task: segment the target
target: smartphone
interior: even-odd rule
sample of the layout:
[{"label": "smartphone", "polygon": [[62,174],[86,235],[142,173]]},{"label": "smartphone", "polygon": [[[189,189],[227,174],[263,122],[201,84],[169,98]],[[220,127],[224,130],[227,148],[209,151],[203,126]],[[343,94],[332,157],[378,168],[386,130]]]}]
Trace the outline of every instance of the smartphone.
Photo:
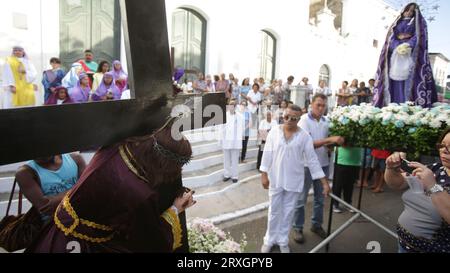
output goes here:
[{"label": "smartphone", "polygon": [[401,164],[401,169],[407,173],[410,174],[412,174],[415,169],[409,166],[409,164],[412,162],[407,161],[409,160],[402,159]]}]

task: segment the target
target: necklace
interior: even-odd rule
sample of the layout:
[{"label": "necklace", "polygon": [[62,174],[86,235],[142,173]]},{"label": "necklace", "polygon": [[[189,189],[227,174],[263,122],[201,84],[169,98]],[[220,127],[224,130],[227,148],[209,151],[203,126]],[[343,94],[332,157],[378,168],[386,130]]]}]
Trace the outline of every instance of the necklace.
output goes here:
[{"label": "necklace", "polygon": [[450,169],[444,166],[445,167],[443,167],[448,177],[449,175],[450,177]]}]

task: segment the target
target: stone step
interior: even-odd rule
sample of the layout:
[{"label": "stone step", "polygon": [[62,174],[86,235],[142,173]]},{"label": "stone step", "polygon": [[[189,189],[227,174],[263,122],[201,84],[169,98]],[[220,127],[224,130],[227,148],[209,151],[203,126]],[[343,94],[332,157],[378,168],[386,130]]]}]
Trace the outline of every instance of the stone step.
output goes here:
[{"label": "stone step", "polygon": [[[28,162],[26,161],[22,162],[20,162],[6,165],[0,166],[0,177],[14,176],[14,175],[18,168],[19,168]],[[87,153],[81,153],[87,164],[88,163],[89,163],[93,157],[95,153],[94,152],[91,152]]]},{"label": "stone step", "polygon": [[[238,184],[233,184],[231,180],[224,183],[222,179],[221,179],[214,184],[209,186],[191,188],[196,191],[196,196],[204,197],[205,196],[217,194],[228,189],[229,187],[233,187],[237,185]],[[244,182],[250,179],[259,178],[260,178],[261,174],[256,170],[251,170],[240,174],[239,176],[240,176],[239,182]]]},{"label": "stone step", "polygon": [[[203,170],[208,168],[219,164],[223,164],[223,151],[219,150],[211,153],[203,154],[193,159],[190,163],[183,167],[183,175],[191,172]],[[256,158],[258,154],[258,147],[248,147],[246,158],[250,160]]]},{"label": "stone step", "polygon": [[[183,169],[183,177],[187,179],[186,181],[190,181],[195,180],[195,173],[199,176],[199,180],[203,181],[204,177],[203,176],[208,174],[209,171],[214,172],[219,170],[223,170],[223,154],[218,152],[205,155],[199,159],[194,160],[188,165]],[[9,194],[12,188],[14,180],[14,173],[11,173],[9,177],[0,177],[0,194],[6,193]],[[247,153],[247,160],[251,161],[256,159],[258,150],[257,148],[250,148]],[[191,185],[200,185],[211,184],[209,183],[198,182],[200,183],[191,183]],[[222,180],[222,177],[216,181],[214,181],[211,183],[217,182]],[[249,170],[248,168],[244,168],[245,170]],[[15,190],[18,191],[18,186]]]},{"label": "stone step", "polygon": [[[186,187],[193,188],[197,188],[214,185],[219,181],[223,179],[223,164],[218,164],[208,168],[196,171],[183,173],[183,182]],[[239,173],[244,173],[252,170],[256,170],[256,165],[257,161],[256,159],[250,160],[245,163],[239,164]]]},{"label": "stone step", "polygon": [[265,204],[269,201],[268,192],[262,188],[259,175],[256,175],[243,180],[237,184],[231,185],[221,190],[204,194],[196,194],[195,199],[197,203],[194,207],[190,208],[187,212],[188,221],[195,218],[215,219],[216,224],[219,218],[242,212],[253,213],[253,209],[259,210],[258,208],[261,204]]},{"label": "stone step", "polygon": [[[204,142],[199,142],[192,144],[192,148],[194,160],[195,161],[199,159],[203,159],[205,157],[211,156],[211,153],[221,152],[222,148],[218,145],[218,141],[206,141]],[[0,184],[2,178],[7,178],[14,177],[15,173],[17,169],[24,165],[27,162],[19,162],[17,163],[0,166]],[[82,153],[82,157],[83,156],[87,164],[91,161],[95,153]],[[248,145],[249,149],[257,147],[257,139],[250,139]]]},{"label": "stone step", "polygon": [[[14,180],[14,176],[10,176],[8,177],[4,177],[0,178],[0,194],[6,193],[10,193],[11,192]],[[16,191],[18,191],[18,186],[16,186]]]},{"label": "stone step", "polygon": [[[200,142],[192,144],[192,150],[194,159],[198,159],[196,158],[203,155],[203,154],[215,152],[220,151],[222,151],[222,147],[219,145],[218,141],[206,141],[204,142]],[[258,146],[257,145],[257,141],[255,137],[254,139],[250,139],[248,143],[248,147]]]},{"label": "stone step", "polygon": [[[8,196],[5,201],[0,201],[0,219],[4,217],[6,215],[6,211],[7,209],[9,196]],[[14,199],[12,202],[10,213],[10,215],[17,215],[18,211],[18,199]],[[24,213],[28,211],[31,207],[31,203],[25,198],[23,200],[23,204],[22,213]]]},{"label": "stone step", "polygon": [[15,175],[15,171],[8,171],[6,172],[0,173],[0,179],[5,178],[14,177]]},{"label": "stone step", "polygon": [[[201,131],[191,131],[183,132],[183,135],[188,139],[191,144],[191,145],[195,145],[197,143],[205,142],[218,141],[219,139],[220,131],[219,127],[212,127],[214,128],[209,127]],[[250,138],[252,139],[256,139],[257,135],[257,130],[251,128],[250,133]]]},{"label": "stone step", "polygon": [[217,125],[215,126],[206,127],[202,128],[199,128],[187,131],[184,131],[183,134],[186,135],[198,134],[199,133],[208,132],[212,130],[218,130],[220,129],[222,125]]}]

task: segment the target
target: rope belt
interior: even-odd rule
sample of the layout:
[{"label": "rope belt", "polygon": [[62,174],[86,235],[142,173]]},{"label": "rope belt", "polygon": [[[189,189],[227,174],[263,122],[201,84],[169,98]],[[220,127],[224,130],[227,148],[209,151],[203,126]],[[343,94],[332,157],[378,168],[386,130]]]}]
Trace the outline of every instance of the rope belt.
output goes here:
[{"label": "rope belt", "polygon": [[[62,202],[58,207],[54,215],[54,220],[57,227],[67,236],[69,235],[82,240],[94,243],[104,243],[109,241],[114,237],[113,229],[109,227],[104,225],[98,224],[94,222],[82,219],[80,219],[70,203],[69,193],[64,198]],[[101,238],[97,238],[88,236],[84,234],[81,234],[75,231],[78,226],[83,225],[93,229],[95,229],[107,232],[111,232],[111,235]],[[64,226],[58,217],[58,213],[60,212],[61,206],[75,222],[69,227]]]}]

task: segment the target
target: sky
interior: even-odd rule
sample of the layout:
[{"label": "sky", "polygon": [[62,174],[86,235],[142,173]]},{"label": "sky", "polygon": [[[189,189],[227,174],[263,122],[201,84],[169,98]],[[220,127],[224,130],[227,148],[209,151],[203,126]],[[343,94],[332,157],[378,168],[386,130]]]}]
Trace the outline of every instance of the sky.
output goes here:
[{"label": "sky", "polygon": [[[429,51],[435,53],[441,53],[445,55],[450,60],[450,0],[441,0],[439,4],[441,5],[439,12],[436,17],[436,21],[432,22],[428,24],[429,32]],[[449,73],[450,75],[450,68]]]}]

